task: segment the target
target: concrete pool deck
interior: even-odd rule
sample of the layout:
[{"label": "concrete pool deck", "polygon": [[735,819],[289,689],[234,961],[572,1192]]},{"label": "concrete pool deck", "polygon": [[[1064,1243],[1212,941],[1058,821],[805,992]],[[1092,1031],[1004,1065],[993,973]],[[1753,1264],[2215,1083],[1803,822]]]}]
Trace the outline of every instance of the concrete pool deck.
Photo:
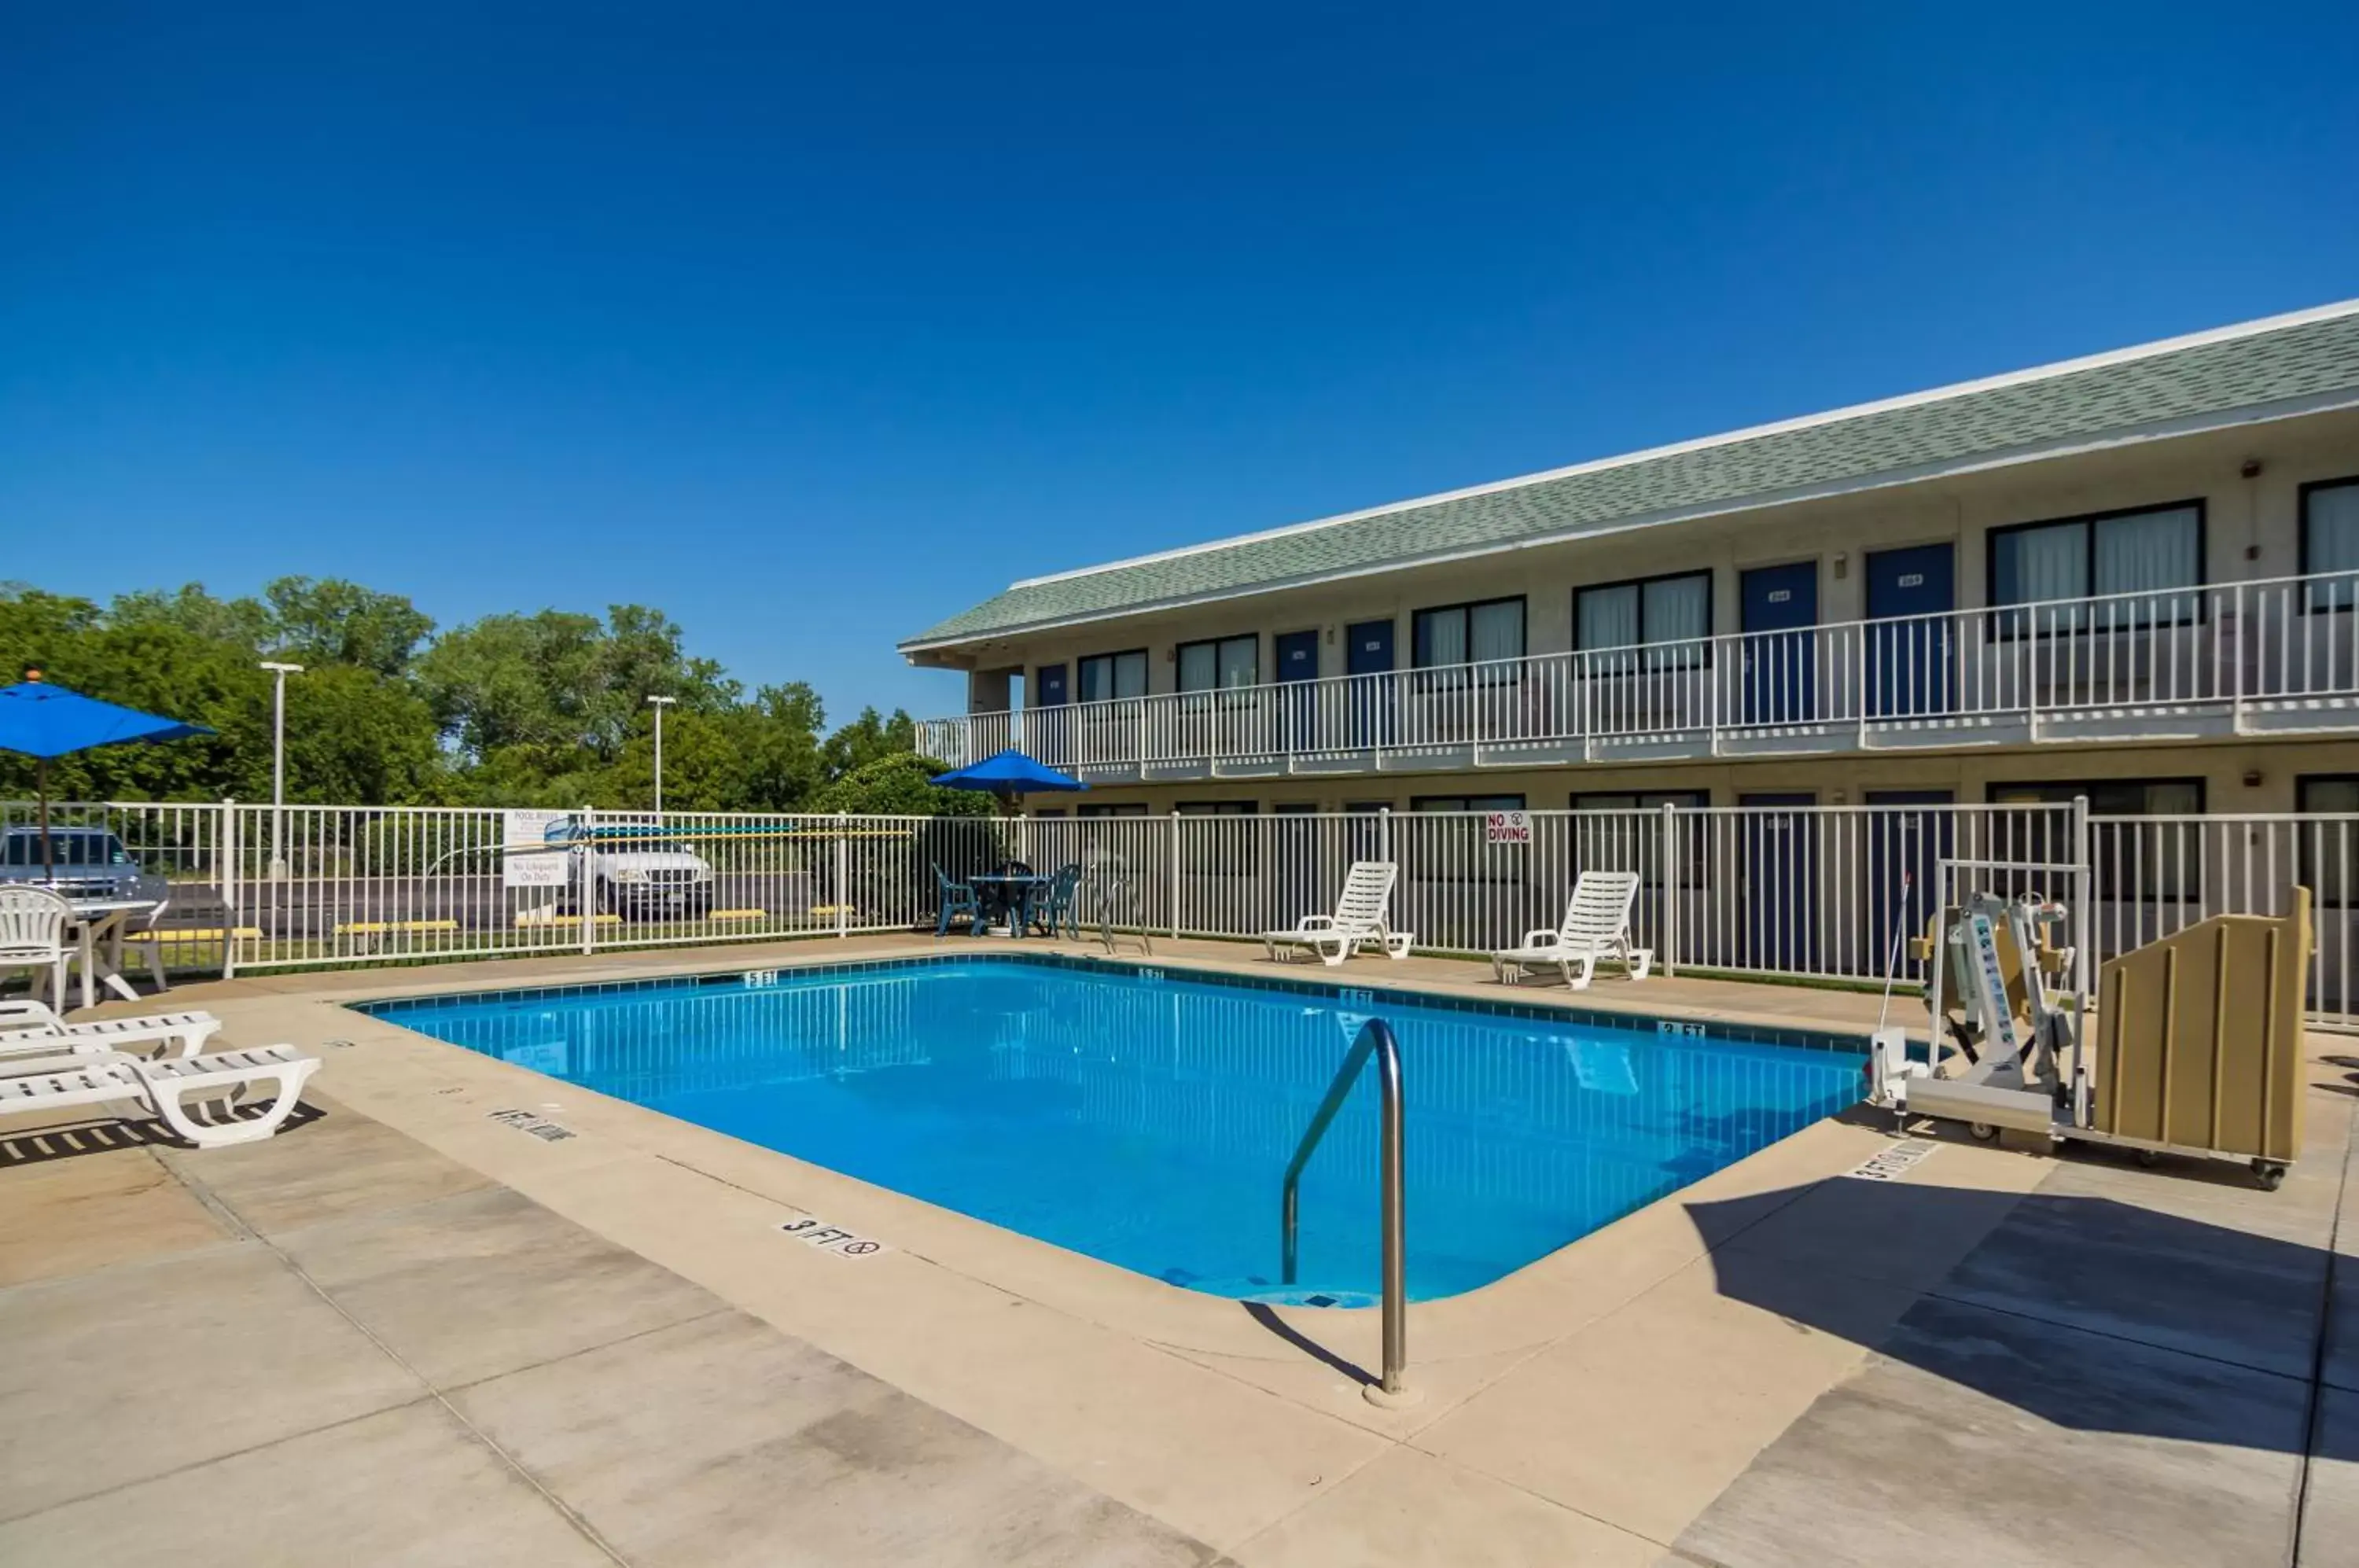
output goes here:
[{"label": "concrete pool deck", "polygon": [[[1874,1127],[1822,1122],[1477,1292],[1411,1309],[1412,1410],[1381,1410],[1359,1396],[1375,1345],[1374,1312],[1260,1312],[1173,1288],[348,1011],[341,1000],[938,952],[929,939],[886,938],[243,978],[173,993],[223,1017],[232,1041],[291,1040],[322,1054],[312,1117],[264,1145],[198,1153],[150,1143],[110,1123],[53,1132],[0,1124],[0,1560],[838,1563],[2359,1563],[2359,1226],[2339,1231],[2358,1072],[2321,1035],[2308,1154],[2277,1195],[2234,1186],[2231,1171],[1944,1144],[1897,1182],[1832,1181],[1891,1141]],[[1708,980],[1601,981],[1581,996],[1533,984],[1508,995],[1665,1017],[1864,1029],[1875,997]],[[1501,996],[1473,965],[1423,959],[1296,972],[1355,984]],[[801,1246],[778,1227],[810,1215],[886,1244],[859,1258]],[[1158,942],[1155,963],[1269,972],[1235,944]],[[509,1109],[552,1120],[573,1136],[550,1142],[491,1116]]]}]

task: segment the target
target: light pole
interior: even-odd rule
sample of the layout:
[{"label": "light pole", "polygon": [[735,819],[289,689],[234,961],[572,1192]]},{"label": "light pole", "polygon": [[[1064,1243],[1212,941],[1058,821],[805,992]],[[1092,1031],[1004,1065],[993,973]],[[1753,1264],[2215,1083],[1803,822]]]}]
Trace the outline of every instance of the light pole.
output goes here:
[{"label": "light pole", "polygon": [[655,812],[660,824],[663,811],[662,779],[663,757],[663,720],[665,708],[677,701],[671,696],[650,695],[646,701],[655,708],[654,731],[654,794]]},{"label": "light pole", "polygon": [[286,676],[303,672],[304,667],[291,663],[263,661],[258,667],[275,675],[274,713],[274,743],[272,846],[268,872],[272,880],[283,880],[288,873],[282,850],[285,757],[284,753],[285,702]]}]

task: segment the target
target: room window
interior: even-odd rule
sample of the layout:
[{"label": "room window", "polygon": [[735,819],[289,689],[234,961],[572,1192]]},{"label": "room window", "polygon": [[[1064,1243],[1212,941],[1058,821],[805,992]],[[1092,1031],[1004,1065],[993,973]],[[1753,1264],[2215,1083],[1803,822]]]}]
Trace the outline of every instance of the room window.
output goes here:
[{"label": "room window", "polygon": [[1184,692],[1245,688],[1257,684],[1258,635],[1246,635],[1180,644],[1177,649],[1178,690]]},{"label": "room window", "polygon": [[[2182,900],[2200,897],[2205,834],[2201,824],[2096,822],[2092,823],[2090,849],[2093,891],[2096,900]],[[1994,804],[2064,804],[2085,795],[2092,818],[2193,817],[2204,811],[2205,786],[2201,779],[2110,779],[1991,785],[1986,798]],[[2074,859],[2069,825],[2055,812],[1994,823],[1993,859],[2067,864]],[[2069,900],[2072,893],[2068,881],[2038,889]],[[2076,919],[2095,920],[2095,911],[2075,911]]]},{"label": "room window", "polygon": [[[2332,573],[2359,573],[2359,476],[2305,485],[2300,489],[2301,530],[2299,572],[2306,576]],[[2352,610],[2359,601],[2359,575],[2349,575],[2307,586],[2305,607],[2310,611]]]},{"label": "room window", "polygon": [[1994,606],[2016,606],[2133,594],[2097,604],[2071,604],[2037,611],[2018,610],[1997,620],[2000,636],[2065,630],[2136,630],[2200,619],[2204,528],[2204,504],[2196,502],[1993,529],[1988,536],[1990,602]]},{"label": "room window", "polygon": [[1077,809],[1077,816],[1082,819],[1140,818],[1148,815],[1148,807],[1143,803],[1111,803],[1098,802],[1080,805]]},{"label": "room window", "polygon": [[2299,874],[2302,884],[2310,887],[2316,906],[2348,907],[2354,886],[2354,867],[2359,859],[2359,775],[2302,776],[2297,785],[2297,811],[2304,815],[2342,817],[2346,820],[2301,823],[2298,826]]},{"label": "room window", "polygon": [[1609,792],[1587,792],[1571,795],[1570,801],[1572,810],[1596,811],[1659,811],[1667,805],[1684,810],[1701,810],[1709,806],[1709,792],[1700,790],[1673,791]]},{"label": "room window", "polygon": [[1078,677],[1081,701],[1086,702],[1146,696],[1147,690],[1148,661],[1147,650],[1139,649],[1117,653],[1086,657],[1078,661]]},{"label": "room window", "polygon": [[1592,655],[1584,661],[1593,672],[1618,672],[1699,667],[1709,662],[1712,614],[1712,572],[1696,572],[1580,588],[1574,593],[1575,648]]},{"label": "room window", "polygon": [[1415,669],[1429,670],[1520,659],[1525,652],[1525,599],[1517,597],[1417,610],[1412,616],[1412,662]]},{"label": "room window", "polygon": [[[1252,875],[1258,871],[1260,832],[1246,827],[1208,829],[1183,830],[1182,866],[1188,871],[1221,875]],[[1252,819],[1257,815],[1257,803],[1251,800],[1223,800],[1220,801],[1180,801],[1171,808],[1175,815],[1192,818]]]},{"label": "room window", "polygon": [[[1599,813],[1599,821],[1573,822],[1575,866],[1604,869],[1637,869],[1643,887],[1658,890],[1664,884],[1662,859],[1663,833],[1658,822],[1623,814],[1641,811],[1659,814],[1666,805],[1699,813],[1711,803],[1706,789],[1627,792],[1585,792],[1571,794],[1569,804],[1575,812]],[[1687,889],[1707,886],[1709,866],[1708,818],[1698,814],[1679,818],[1680,867],[1680,885]]]},{"label": "room window", "polygon": [[1432,796],[1414,797],[1410,803],[1410,811],[1418,812],[1485,812],[1524,811],[1526,797],[1519,794]]}]

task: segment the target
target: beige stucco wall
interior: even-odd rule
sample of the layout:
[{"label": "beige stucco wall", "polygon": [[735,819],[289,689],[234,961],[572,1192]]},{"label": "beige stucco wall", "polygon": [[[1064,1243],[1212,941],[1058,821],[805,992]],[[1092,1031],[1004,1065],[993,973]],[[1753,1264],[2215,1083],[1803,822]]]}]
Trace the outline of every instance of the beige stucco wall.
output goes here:
[{"label": "beige stucco wall", "polygon": [[[1981,473],[1267,593],[989,643],[957,655],[979,669],[998,671],[1073,662],[1085,655],[1146,648],[1152,692],[1176,689],[1176,645],[1201,638],[1257,633],[1262,680],[1273,678],[1272,636],[1316,626],[1321,632],[1321,675],[1343,673],[1343,627],[1364,620],[1392,619],[1399,664],[1410,660],[1410,613],[1422,607],[1518,594],[1527,597],[1527,650],[1537,655],[1571,648],[1572,592],[1576,586],[1711,566],[1715,631],[1739,630],[1738,572],[1752,567],[1813,560],[1820,563],[1820,620],[1830,624],[1864,615],[1862,557],[1867,550],[1950,540],[1956,545],[1957,598],[1962,607],[1985,603],[1985,533],[1995,527],[2200,498],[2205,505],[2206,579],[2213,583],[2296,574],[2299,570],[2297,491],[2304,482],[2359,474],[2359,412],[2348,411],[2155,441]],[[995,711],[1001,686],[987,676],[969,711]],[[2257,477],[2240,473],[2248,458],[2262,463]]]}]

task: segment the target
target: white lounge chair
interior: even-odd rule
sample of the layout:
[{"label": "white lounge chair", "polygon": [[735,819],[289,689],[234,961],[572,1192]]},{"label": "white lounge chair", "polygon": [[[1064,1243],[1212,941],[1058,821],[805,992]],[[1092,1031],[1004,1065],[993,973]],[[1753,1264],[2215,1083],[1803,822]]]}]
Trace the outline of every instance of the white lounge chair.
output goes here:
[{"label": "white lounge chair", "polygon": [[[268,1138],[298,1105],[304,1083],[321,1063],[289,1046],[280,1045],[157,1061],[111,1051],[0,1063],[0,1116],[37,1113],[127,1101],[136,1102],[147,1115],[162,1118],[176,1134],[201,1148],[224,1147]],[[202,1120],[191,1114],[190,1105],[233,1098],[253,1085],[276,1083],[277,1094],[259,1117]]]},{"label": "white lounge chair", "polygon": [[36,1000],[0,1001],[0,1060],[29,1052],[56,1054],[60,1048],[78,1053],[127,1050],[139,1046],[174,1047],[155,1054],[196,1057],[223,1025],[211,1014],[201,1011],[68,1022],[49,1007]]},{"label": "white lounge chair", "polygon": [[1407,957],[1412,939],[1411,933],[1391,931],[1385,912],[1398,872],[1395,863],[1364,861],[1352,864],[1333,915],[1307,915],[1292,930],[1266,931],[1263,938],[1269,957],[1277,961],[1298,950],[1309,949],[1329,966],[1339,966],[1361,946],[1375,945],[1395,961]]},{"label": "white lounge chair", "polygon": [[1493,953],[1495,975],[1501,983],[1513,983],[1532,969],[1558,968],[1571,989],[1587,988],[1602,958],[1619,962],[1631,980],[1645,979],[1651,964],[1651,949],[1633,948],[1630,940],[1631,912],[1640,881],[1637,872],[1582,872],[1558,930],[1540,928],[1527,932],[1519,947]]}]

